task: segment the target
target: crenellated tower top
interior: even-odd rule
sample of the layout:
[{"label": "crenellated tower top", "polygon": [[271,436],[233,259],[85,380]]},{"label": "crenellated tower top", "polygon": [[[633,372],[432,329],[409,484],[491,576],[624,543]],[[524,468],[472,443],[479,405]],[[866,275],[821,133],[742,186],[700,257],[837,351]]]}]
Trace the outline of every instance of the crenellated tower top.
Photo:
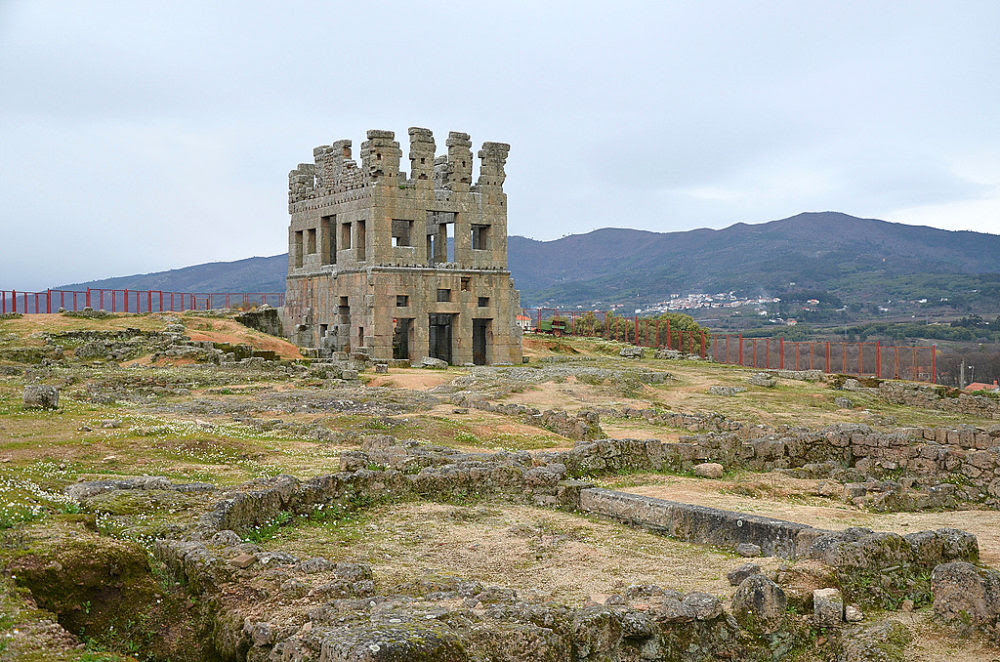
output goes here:
[{"label": "crenellated tower top", "polygon": [[427,188],[449,192],[474,192],[488,188],[493,192],[501,190],[505,179],[505,165],[510,146],[504,143],[485,142],[477,154],[481,162],[478,181],[472,182],[473,163],[472,144],[468,133],[450,132],[446,141],[446,154],[436,157],[434,136],[428,128],[411,127],[408,131],[410,174],[400,170],[402,151],[393,131],[369,130],[360,149],[360,167],[352,157],[352,141],[345,139],[313,148],[314,164],[300,164],[289,173],[289,204],[362,189],[373,184],[404,187]]}]

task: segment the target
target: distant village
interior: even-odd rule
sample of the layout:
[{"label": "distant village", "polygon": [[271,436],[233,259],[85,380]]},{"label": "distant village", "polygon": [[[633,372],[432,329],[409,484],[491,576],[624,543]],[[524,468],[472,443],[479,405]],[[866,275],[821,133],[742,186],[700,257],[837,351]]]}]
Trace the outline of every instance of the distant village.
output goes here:
[{"label": "distant village", "polygon": [[[639,313],[659,313],[684,310],[712,308],[737,308],[745,306],[764,306],[782,301],[777,297],[738,298],[734,292],[712,294],[698,293],[691,293],[684,296],[677,294],[671,294],[669,299],[655,303],[648,308],[635,311]],[[810,304],[814,301],[818,306],[819,300],[811,300]],[[762,309],[761,314],[766,315],[766,309]]]}]

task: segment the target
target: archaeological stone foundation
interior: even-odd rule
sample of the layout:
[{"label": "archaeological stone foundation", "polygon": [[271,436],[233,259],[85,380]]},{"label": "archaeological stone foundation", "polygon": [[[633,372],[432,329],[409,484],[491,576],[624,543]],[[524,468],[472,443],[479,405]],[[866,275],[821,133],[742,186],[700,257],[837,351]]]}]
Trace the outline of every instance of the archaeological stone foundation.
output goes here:
[{"label": "archaeological stone foundation", "polygon": [[336,352],[365,353],[374,361],[438,359],[451,364],[495,364],[521,361],[521,336],[515,321],[520,299],[507,268],[507,206],[503,185],[509,144],[486,142],[477,154],[481,162],[477,181],[473,182],[473,157],[469,135],[451,131],[446,142],[447,154],[435,157],[435,140],[430,130],[410,127],[409,174],[400,170],[401,150],[391,131],[369,130],[361,148],[361,167],[351,158],[351,140],[340,140],[314,149],[314,164],[301,164],[289,174],[289,264],[284,314],[285,327],[294,342],[327,357]]}]

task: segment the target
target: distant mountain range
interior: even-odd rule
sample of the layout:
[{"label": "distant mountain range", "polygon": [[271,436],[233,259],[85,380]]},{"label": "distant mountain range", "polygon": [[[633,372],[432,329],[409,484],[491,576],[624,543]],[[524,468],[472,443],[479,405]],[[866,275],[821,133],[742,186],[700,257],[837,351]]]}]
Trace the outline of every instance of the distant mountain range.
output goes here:
[{"label": "distant mountain range", "polygon": [[[617,303],[643,305],[668,298],[672,293],[737,291],[748,295],[777,294],[790,290],[828,290],[846,301],[872,302],[886,299],[969,297],[977,300],[1000,299],[1000,235],[964,231],[958,232],[854,217],[836,212],[803,213],[786,219],[758,224],[738,223],[721,230],[702,229],[665,233],[609,228],[544,242],[513,235],[508,240],[509,265],[525,306],[557,304],[605,307]],[[61,286],[65,289],[100,288],[156,289],[194,292],[283,291],[288,254],[198,265],[158,273],[127,276]]]}]

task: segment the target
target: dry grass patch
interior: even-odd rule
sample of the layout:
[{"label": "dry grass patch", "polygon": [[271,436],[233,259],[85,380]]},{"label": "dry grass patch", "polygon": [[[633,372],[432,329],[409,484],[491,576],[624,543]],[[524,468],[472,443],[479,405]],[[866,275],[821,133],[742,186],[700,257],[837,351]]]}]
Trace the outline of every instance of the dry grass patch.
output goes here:
[{"label": "dry grass patch", "polygon": [[[726,598],[733,590],[724,575],[743,561],[731,555],[702,546],[674,541],[612,522],[532,507],[487,503],[469,506],[434,503],[406,503],[380,507],[340,523],[308,522],[280,531],[266,546],[305,555],[322,555],[335,560],[370,562],[381,588],[403,585],[427,576],[454,576],[529,592],[536,591],[540,597],[577,605],[589,596],[619,592],[630,584],[651,583],[684,591],[702,590]],[[777,567],[777,559],[763,559],[765,568]]]}]

